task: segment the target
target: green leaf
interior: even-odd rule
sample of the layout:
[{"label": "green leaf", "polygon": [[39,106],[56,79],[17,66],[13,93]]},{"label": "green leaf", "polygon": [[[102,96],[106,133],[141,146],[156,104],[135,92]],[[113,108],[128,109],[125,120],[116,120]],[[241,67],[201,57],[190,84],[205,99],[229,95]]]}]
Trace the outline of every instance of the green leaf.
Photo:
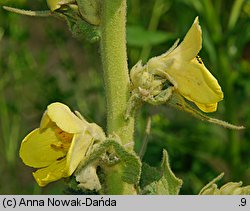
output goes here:
[{"label": "green leaf", "polygon": [[112,144],[116,152],[118,157],[120,158],[123,168],[123,175],[122,177],[124,182],[126,182],[130,184],[136,184],[139,182],[141,171],[141,163],[139,158],[133,153],[129,152],[121,145],[117,142],[113,142]]},{"label": "green leaf", "polygon": [[99,41],[100,37],[100,33],[98,27],[91,25],[88,23],[84,21],[79,18],[75,19],[77,20],[71,20],[69,17],[68,19],[65,15],[65,18],[68,24],[69,28],[72,33],[73,37],[74,37],[81,40],[82,39],[84,39],[92,43]]},{"label": "green leaf", "polygon": [[90,154],[80,165],[80,166],[75,174],[79,174],[83,169],[92,164],[96,166],[100,166],[101,168],[105,168],[105,166],[109,166],[118,164],[123,166],[122,167],[122,177],[123,181],[128,183],[131,184],[136,184],[139,182],[141,171],[141,164],[140,160],[134,153],[130,152],[128,152],[124,146],[123,146],[118,142],[117,141],[108,139],[98,145]]},{"label": "green leaf", "polygon": [[172,34],[161,31],[149,31],[145,29],[140,26],[127,26],[127,41],[128,45],[129,45],[137,47],[142,47],[146,45],[152,45],[152,46],[160,44],[165,42],[174,38],[174,37]]},{"label": "green leaf", "polygon": [[166,150],[163,150],[163,157],[161,167],[160,169],[148,166],[147,164],[144,164],[142,170],[142,174],[140,184],[142,189],[141,194],[156,195],[177,195],[182,185],[182,180],[176,177],[172,171],[170,167],[169,162],[168,154]]},{"label": "green leaf", "polygon": [[168,183],[169,193],[173,195],[176,194],[178,194],[180,189],[182,185],[182,180],[176,177],[172,171],[170,167],[169,161],[168,154],[166,150],[163,150],[163,159],[161,167],[163,175],[166,179]]},{"label": "green leaf", "polygon": [[142,176],[140,182],[140,186],[142,189],[146,187],[148,185],[154,182],[155,181],[156,181],[160,180],[162,176],[157,168],[149,166],[147,163],[143,163],[142,166]]},{"label": "green leaf", "polygon": [[214,179],[201,189],[199,195],[250,195],[250,185],[242,187],[243,182],[229,182],[224,185],[220,188],[218,188],[217,184],[214,184],[218,181],[224,176],[224,173],[222,173]]}]

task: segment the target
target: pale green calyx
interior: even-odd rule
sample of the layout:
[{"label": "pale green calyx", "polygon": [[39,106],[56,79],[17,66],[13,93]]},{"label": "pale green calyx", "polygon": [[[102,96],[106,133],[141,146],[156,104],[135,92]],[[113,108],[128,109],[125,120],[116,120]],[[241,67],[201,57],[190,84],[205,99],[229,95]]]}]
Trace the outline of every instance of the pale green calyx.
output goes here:
[{"label": "pale green calyx", "polygon": [[139,61],[131,70],[130,74],[132,85],[131,89],[132,89],[134,93],[136,93],[140,95],[143,101],[147,101],[158,95],[162,91],[163,85],[163,83],[167,80],[154,77],[156,76],[149,72],[147,66],[143,66],[141,61]]},{"label": "pale green calyx", "polygon": [[140,61],[135,65],[133,66],[130,72],[131,84],[131,94],[130,98],[128,102],[127,109],[125,115],[125,119],[129,119],[129,117],[133,116],[135,112],[143,103],[143,102],[147,102],[154,105],[162,104],[162,103],[166,102],[171,95],[172,90],[172,86],[169,87],[169,89],[164,90],[163,87],[165,85],[166,79],[158,77],[158,76],[149,72],[148,66],[146,65],[143,66],[141,61]]}]

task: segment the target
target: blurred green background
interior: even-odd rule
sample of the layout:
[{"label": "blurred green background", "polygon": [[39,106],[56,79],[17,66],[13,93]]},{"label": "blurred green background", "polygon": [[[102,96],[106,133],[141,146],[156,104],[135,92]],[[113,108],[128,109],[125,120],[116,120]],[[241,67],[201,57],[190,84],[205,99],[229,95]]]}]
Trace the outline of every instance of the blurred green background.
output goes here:
[{"label": "blurred green background", "polygon": [[[230,181],[243,181],[244,185],[250,184],[250,64],[250,0],[152,0],[148,1],[138,0],[128,0],[127,42],[128,48],[128,62],[130,68],[140,59],[147,61],[150,57],[158,55],[166,51],[174,42],[178,38],[183,38],[196,16],[199,16],[200,22],[203,32],[203,48],[200,55],[208,68],[218,80],[224,92],[225,99],[219,103],[218,111],[210,116],[222,119],[235,124],[246,125],[245,131],[233,131],[197,120],[187,114],[165,106],[151,107],[146,104],[137,116],[137,124],[135,136],[136,144],[136,150],[139,151],[145,132],[147,118],[152,117],[152,126],[147,150],[143,160],[154,166],[159,166],[163,148],[168,149],[172,170],[185,182],[180,194],[197,194],[202,187],[220,173],[225,171],[225,176],[221,184]],[[25,135],[38,126],[41,116],[49,103],[59,101],[69,105],[72,109],[80,111],[89,122],[95,122],[105,128],[105,104],[101,65],[99,55],[98,44],[90,44],[85,41],[73,39],[64,22],[53,18],[33,18],[9,13],[0,8],[0,183],[0,194],[62,194],[66,184],[62,181],[53,183],[42,189],[38,187],[31,175],[32,169],[23,164],[18,155],[19,146]],[[47,9],[45,0],[14,0],[0,0],[0,6],[5,5],[34,10],[40,10]]]}]

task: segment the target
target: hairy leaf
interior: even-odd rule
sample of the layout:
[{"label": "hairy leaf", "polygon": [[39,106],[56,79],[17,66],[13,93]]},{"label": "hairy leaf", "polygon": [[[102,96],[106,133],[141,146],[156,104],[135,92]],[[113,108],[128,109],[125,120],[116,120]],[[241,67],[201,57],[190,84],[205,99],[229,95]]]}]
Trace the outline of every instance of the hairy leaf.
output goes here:
[{"label": "hairy leaf", "polygon": [[163,153],[163,157],[161,167],[160,169],[154,168],[144,164],[142,170],[141,182],[140,183],[142,189],[141,194],[156,195],[177,195],[182,185],[182,180],[176,177],[172,171],[170,167],[169,162],[168,154],[166,150],[164,150]]},{"label": "hairy leaf", "polygon": [[127,151],[126,148],[116,141],[114,140],[110,140],[108,139],[98,145],[82,163],[78,169],[76,173],[80,171],[87,166],[93,163],[99,163],[95,166],[100,166],[104,168],[106,166],[119,164],[122,165],[122,170],[123,172],[122,177],[123,181],[132,184],[137,184],[139,181],[141,170],[141,163],[138,157],[133,153]]}]

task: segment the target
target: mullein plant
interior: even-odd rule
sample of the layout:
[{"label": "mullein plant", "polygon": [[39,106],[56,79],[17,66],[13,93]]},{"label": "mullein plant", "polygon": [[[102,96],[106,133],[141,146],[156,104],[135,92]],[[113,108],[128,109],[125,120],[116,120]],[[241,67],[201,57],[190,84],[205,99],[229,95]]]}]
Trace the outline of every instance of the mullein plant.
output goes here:
[{"label": "mullein plant", "polygon": [[[203,113],[216,112],[219,101],[223,100],[223,92],[218,82],[205,66],[198,54],[202,47],[202,32],[197,16],[181,44],[178,39],[167,52],[159,56],[151,58],[145,65],[140,60],[129,72],[127,63],[126,44],[126,0],[47,0],[48,11],[31,11],[12,8],[5,6],[6,10],[17,13],[32,16],[53,16],[65,20],[74,37],[86,39],[91,42],[99,42],[103,69],[107,107],[107,129],[106,134],[98,124],[87,122],[79,112],[73,112],[64,104],[56,102],[49,105],[42,118],[39,127],[27,135],[22,142],[20,149],[20,157],[26,165],[37,168],[33,175],[39,186],[44,186],[52,182],[66,177],[72,191],[81,191],[85,193],[90,190],[100,194],[178,194],[182,184],[182,180],[176,177],[171,170],[167,150],[163,150],[162,165],[157,169],[142,162],[133,149],[134,117],[144,103],[148,103],[152,105],[168,105],[188,113],[201,120],[220,125],[230,129],[244,130],[244,126],[237,126],[208,116]],[[250,194],[250,186],[241,187],[243,183],[227,183],[219,189],[215,183],[224,175],[221,174],[202,189],[199,194]],[[191,105],[188,101],[193,102],[195,106]]]}]

